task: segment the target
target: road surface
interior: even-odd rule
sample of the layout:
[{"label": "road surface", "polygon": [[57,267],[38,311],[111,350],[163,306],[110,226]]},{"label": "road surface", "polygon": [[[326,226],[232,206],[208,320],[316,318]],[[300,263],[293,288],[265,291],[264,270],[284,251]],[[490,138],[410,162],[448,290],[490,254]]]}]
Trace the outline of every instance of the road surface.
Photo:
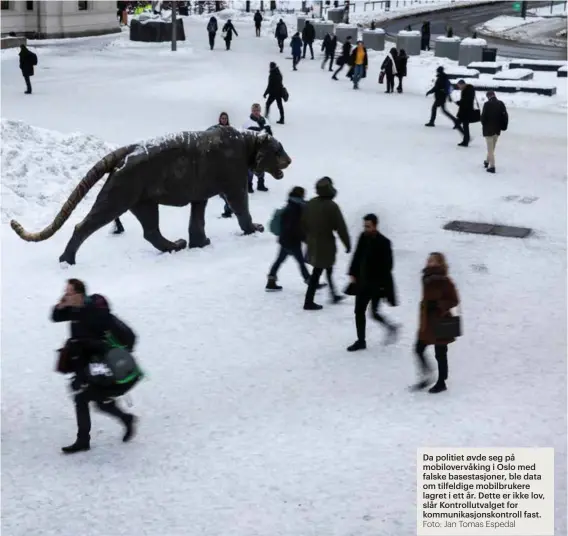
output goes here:
[{"label": "road surface", "polygon": [[[431,32],[433,40],[439,35],[445,35],[445,30],[448,25],[452,26],[455,35],[462,36],[471,36],[476,27],[491,19],[500,15],[516,15],[512,8],[513,2],[498,2],[500,3],[464,8],[449,12],[433,12],[426,15],[411,16],[400,19],[385,22],[382,26],[389,37],[394,38],[398,32],[411,25],[412,29],[419,30],[423,20],[429,20],[431,24]],[[480,36],[487,41],[489,47],[496,47],[500,56],[515,58],[551,60],[566,60],[567,54],[566,48],[535,44],[520,43],[514,41],[484,36]],[[535,2],[529,2],[529,9]]]}]

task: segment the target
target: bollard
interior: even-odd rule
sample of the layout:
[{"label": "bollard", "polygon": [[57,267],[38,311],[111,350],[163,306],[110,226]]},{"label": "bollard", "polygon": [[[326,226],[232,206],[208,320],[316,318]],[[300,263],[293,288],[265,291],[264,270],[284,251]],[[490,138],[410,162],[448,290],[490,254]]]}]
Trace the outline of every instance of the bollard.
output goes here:
[{"label": "bollard", "polygon": [[483,49],[486,47],[487,43],[484,39],[478,38],[464,38],[460,43],[458,64],[461,66],[466,66],[473,62],[481,62],[483,57]]},{"label": "bollard", "polygon": [[377,28],[373,30],[364,30],[362,33],[362,37],[364,45],[368,50],[383,51],[385,48],[385,30]]},{"label": "bollard", "polygon": [[410,56],[420,55],[421,49],[421,32],[416,30],[400,30],[397,35],[396,48],[399,50],[404,49],[409,57]]},{"label": "bollard", "polygon": [[459,58],[459,54],[461,38],[457,37],[452,37],[438,36],[435,41],[435,56],[445,58],[451,59],[457,62]]}]

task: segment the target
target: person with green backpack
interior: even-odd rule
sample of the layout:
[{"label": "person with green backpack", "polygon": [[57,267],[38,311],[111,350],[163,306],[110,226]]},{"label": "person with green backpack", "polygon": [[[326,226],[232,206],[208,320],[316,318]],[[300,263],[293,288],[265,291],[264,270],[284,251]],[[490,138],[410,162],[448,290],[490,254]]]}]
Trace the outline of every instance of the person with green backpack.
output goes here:
[{"label": "person with green backpack", "polygon": [[70,387],[74,397],[78,430],[76,442],[61,449],[66,454],[90,450],[91,422],[89,408],[89,402],[95,402],[100,410],[120,420],[126,429],[122,441],[127,442],[134,436],[137,417],[123,411],[117,406],[115,399],[125,394],[140,381],[143,375],[131,354],[136,338],[132,330],[123,322],[111,313],[107,300],[103,296],[95,294],[87,297],[85,284],[77,279],[69,279],[63,296],[52,312],[51,319],[55,322],[71,322],[71,336],[59,353],[58,372],[74,374]]},{"label": "person with green backpack", "polygon": [[[277,257],[270,270],[268,276],[268,280],[265,289],[268,291],[281,291],[283,287],[277,284],[277,273],[282,263],[286,260],[288,256],[293,256],[299,266],[302,277],[307,285],[310,278],[310,274],[306,266],[302,249],[302,243],[305,242],[305,235],[302,226],[302,217],[305,204],[305,188],[297,186],[290,191],[287,205],[276,210],[269,225],[270,231],[277,236],[280,247]],[[320,288],[326,285],[320,285]]]}]

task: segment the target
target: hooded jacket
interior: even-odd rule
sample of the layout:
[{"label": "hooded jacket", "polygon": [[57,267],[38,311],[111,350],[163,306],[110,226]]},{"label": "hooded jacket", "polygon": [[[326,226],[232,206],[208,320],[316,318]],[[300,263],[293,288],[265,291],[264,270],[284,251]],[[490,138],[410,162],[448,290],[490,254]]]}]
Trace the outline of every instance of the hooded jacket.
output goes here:
[{"label": "hooded jacket", "polygon": [[263,96],[265,97],[270,96],[274,98],[281,98],[283,93],[283,78],[281,73],[277,65],[271,63],[267,86]]},{"label": "hooded jacket", "polygon": [[218,30],[218,24],[216,18],[212,16],[209,21],[208,25],[207,26],[207,32],[210,33],[216,33]]},{"label": "hooded jacket", "polygon": [[316,268],[330,268],[335,264],[336,256],[336,242],[334,232],[338,234],[340,239],[348,251],[352,248],[346,224],[340,209],[333,199],[337,193],[330,179],[325,177],[316,182],[316,190],[317,196],[309,201],[305,208],[303,216],[303,227],[306,234],[308,247],[307,256],[308,262]]},{"label": "hooded jacket", "polygon": [[25,45],[21,45],[19,55],[19,66],[24,76],[34,76],[34,66],[37,65],[37,58],[36,54],[30,51]]},{"label": "hooded jacket", "polygon": [[297,57],[301,56],[303,43],[302,40],[299,35],[294,35],[291,40],[290,44],[292,51],[292,55]]},{"label": "hooded jacket", "polygon": [[277,24],[275,32],[275,37],[278,39],[283,40],[287,38],[288,34],[287,27],[283,20],[280,20]]},{"label": "hooded jacket", "polygon": [[302,199],[298,197],[289,196],[288,203],[281,215],[281,229],[279,237],[279,243],[283,248],[291,250],[301,248],[301,244],[305,241],[305,234],[302,225],[302,217],[306,202]]}]

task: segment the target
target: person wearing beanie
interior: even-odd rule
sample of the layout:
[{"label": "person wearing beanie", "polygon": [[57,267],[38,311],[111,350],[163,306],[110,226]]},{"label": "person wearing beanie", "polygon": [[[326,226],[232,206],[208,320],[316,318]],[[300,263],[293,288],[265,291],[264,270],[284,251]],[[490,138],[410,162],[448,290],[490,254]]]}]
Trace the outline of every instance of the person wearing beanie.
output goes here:
[{"label": "person wearing beanie", "polygon": [[279,68],[278,67],[275,62],[270,62],[269,67],[269,74],[267,86],[263,96],[267,98],[265,110],[265,116],[269,118],[270,106],[275,102],[276,102],[280,115],[280,119],[276,122],[279,124],[284,124],[284,116],[283,99],[286,91],[283,85],[283,78]]},{"label": "person wearing beanie", "polygon": [[450,81],[442,66],[438,66],[437,71],[436,80],[434,85],[426,94],[426,96],[434,94],[434,102],[431,109],[431,114],[430,121],[425,126],[430,127],[434,127],[435,123],[437,108],[441,108],[442,112],[454,123],[454,127],[459,129],[459,124],[456,118],[446,110],[445,105],[447,100],[451,100],[451,96],[452,86]]}]

